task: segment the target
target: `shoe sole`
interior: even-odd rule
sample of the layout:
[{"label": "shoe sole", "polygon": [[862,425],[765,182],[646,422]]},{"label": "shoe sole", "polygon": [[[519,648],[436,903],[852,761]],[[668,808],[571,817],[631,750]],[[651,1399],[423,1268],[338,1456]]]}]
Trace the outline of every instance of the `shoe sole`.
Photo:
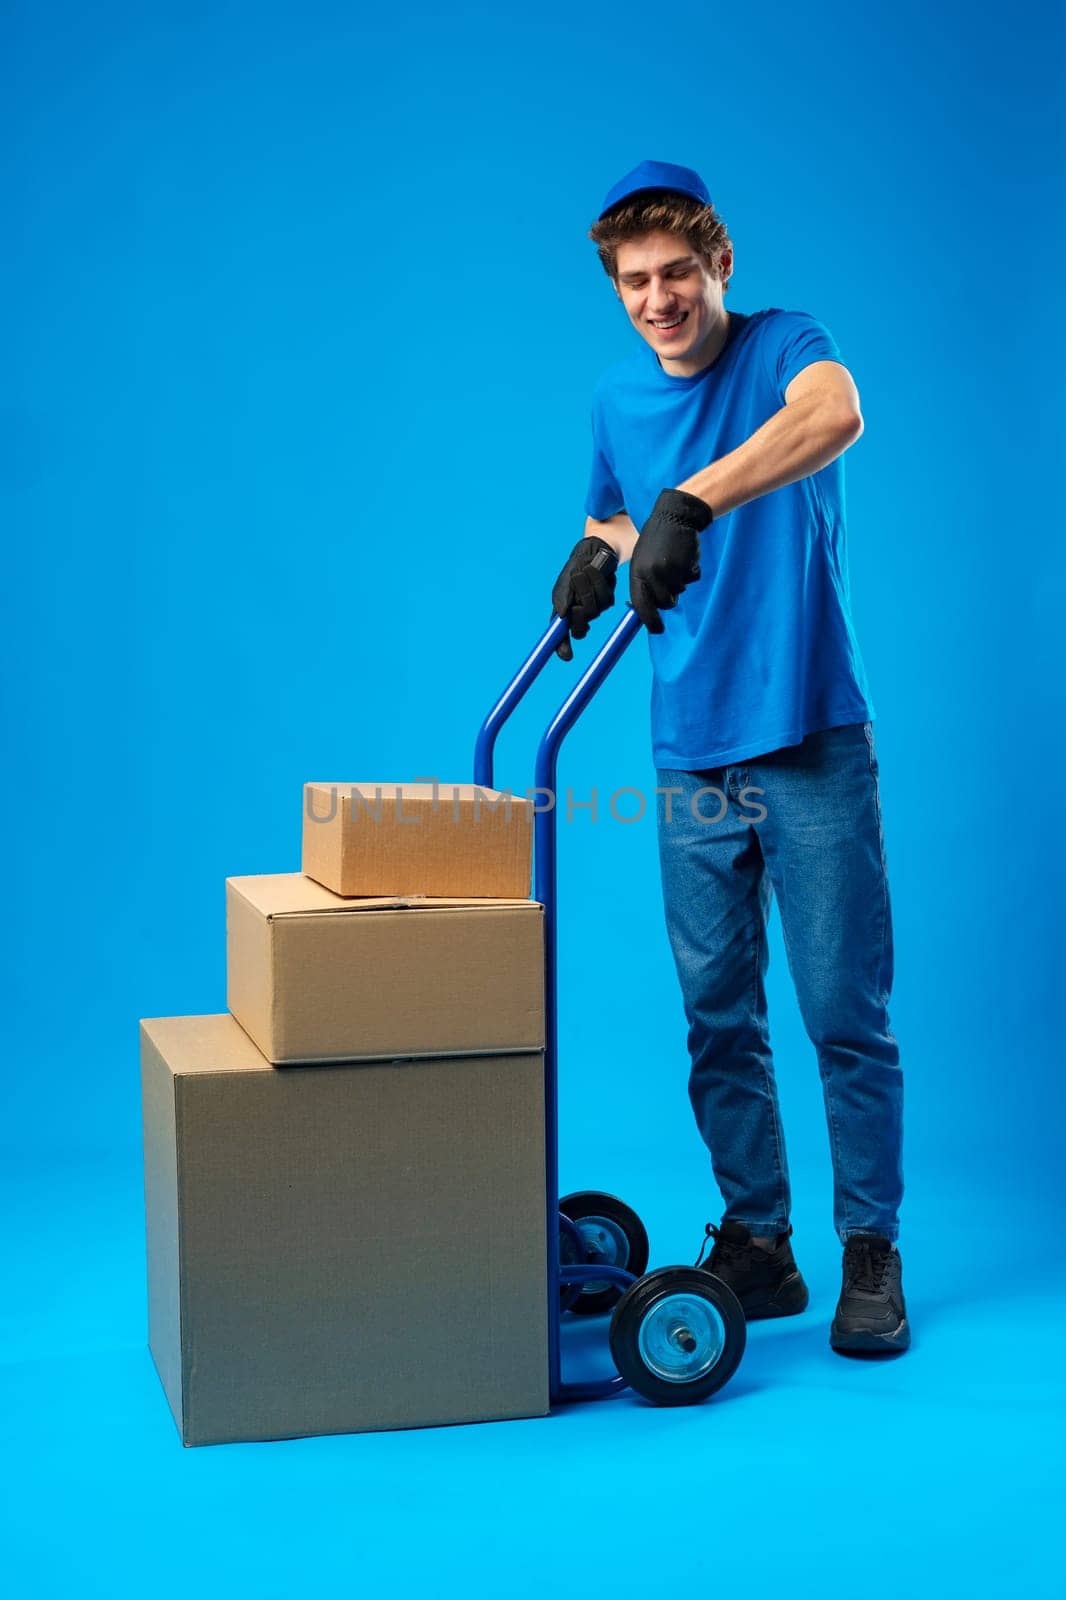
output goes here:
[{"label": "shoe sole", "polygon": [[842,1353],[870,1353],[887,1354],[901,1352],[910,1347],[910,1329],[905,1318],[892,1333],[880,1333],[870,1330],[838,1331],[835,1324],[830,1329],[830,1342],[832,1349]]},{"label": "shoe sole", "polygon": [[770,1297],[752,1301],[741,1301],[746,1321],[761,1320],[799,1314],[808,1308],[809,1300],[809,1288],[798,1273],[787,1278]]}]

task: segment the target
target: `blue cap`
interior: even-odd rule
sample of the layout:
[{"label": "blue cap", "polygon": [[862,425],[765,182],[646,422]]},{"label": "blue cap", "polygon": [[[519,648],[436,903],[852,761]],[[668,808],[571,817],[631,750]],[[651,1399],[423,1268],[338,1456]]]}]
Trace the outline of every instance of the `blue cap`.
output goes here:
[{"label": "blue cap", "polygon": [[692,169],[670,163],[645,160],[616,183],[607,193],[598,221],[617,203],[640,191],[655,189],[664,189],[688,195],[709,206],[713,204],[710,195],[699,174]]}]

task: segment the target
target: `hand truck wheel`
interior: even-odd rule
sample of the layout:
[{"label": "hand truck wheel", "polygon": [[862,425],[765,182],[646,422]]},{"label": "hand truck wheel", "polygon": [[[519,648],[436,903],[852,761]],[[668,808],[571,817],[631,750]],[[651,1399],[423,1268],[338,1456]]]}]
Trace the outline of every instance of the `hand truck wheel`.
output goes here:
[{"label": "hand truck wheel", "polygon": [[646,1275],[625,1290],[614,1311],[609,1332],[610,1349],[619,1373],[636,1392],[658,1405],[685,1405],[700,1402],[725,1385],[739,1364],[746,1344],[746,1321],[737,1297],[723,1281],[701,1269],[689,1267],[664,1267]]},{"label": "hand truck wheel", "polygon": [[[584,1253],[580,1259],[592,1264],[598,1261],[627,1270],[637,1278],[646,1270],[649,1257],[649,1244],[646,1231],[638,1215],[616,1196],[596,1191],[583,1191],[566,1196],[560,1202],[560,1213],[577,1227]],[[596,1315],[607,1311],[616,1305],[624,1291],[618,1286],[596,1281],[583,1286],[573,1298],[565,1288],[563,1304],[577,1315]]]}]

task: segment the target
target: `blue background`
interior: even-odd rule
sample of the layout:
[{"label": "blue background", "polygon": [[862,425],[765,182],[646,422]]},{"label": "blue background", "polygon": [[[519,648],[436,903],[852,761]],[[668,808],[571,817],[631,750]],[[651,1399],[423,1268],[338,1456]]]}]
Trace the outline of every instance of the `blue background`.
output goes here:
[{"label": "blue background", "polygon": [[[882,1561],[911,1593],[1052,1593],[1042,1537],[1063,1400],[1053,1337],[1062,1306],[1060,961],[1063,678],[1058,650],[1066,575],[1053,465],[1061,430],[1062,13],[1030,3],[990,16],[965,5],[648,6],[548,1],[521,15],[487,5],[16,5],[3,8],[4,393],[6,970],[4,1383],[15,1539],[36,1595],[199,1591],[289,1595],[390,1578],[399,1593],[646,1593],[669,1576],[733,1585],[812,1594]],[[668,1415],[623,1399],[527,1424],[182,1452],[145,1348],[137,1018],[224,1010],[224,877],[297,869],[303,780],[468,779],[475,727],[548,618],[550,583],[582,528],[594,379],[636,339],[586,236],[608,186],[645,156],[699,168],[736,243],[730,309],[805,308],[829,325],[859,386],[867,429],[846,459],[854,616],[873,692],[898,958],[893,1017],[907,1075],[907,1194],[902,1237],[916,1348],[888,1370],[832,1358],[824,1334],[839,1281],[820,1090],[775,930],[769,995],[796,1192],[796,1249],[815,1294],[805,1319],[754,1328],[743,1370],[713,1405]],[[562,1183],[620,1190],[646,1215],[656,1260],[691,1260],[719,1201],[687,1107],[683,1015],[662,923],[653,820],[626,827],[583,811],[561,831]],[[580,799],[654,781],[648,730],[649,662],[639,640],[569,740],[560,777]],[[536,738],[584,658],[553,664],[500,741],[499,782],[525,788]],[[626,1558],[556,1556],[562,1537],[622,1540]],[[1016,1513],[1030,1529],[1009,1549],[990,1527]]]}]

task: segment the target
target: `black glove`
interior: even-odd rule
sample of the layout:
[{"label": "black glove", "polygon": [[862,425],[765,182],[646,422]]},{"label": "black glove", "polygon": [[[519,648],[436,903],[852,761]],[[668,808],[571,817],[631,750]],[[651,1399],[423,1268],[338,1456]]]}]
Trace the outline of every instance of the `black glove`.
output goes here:
[{"label": "black glove", "polygon": [[700,576],[700,532],[712,522],[712,510],[698,497],[682,490],[668,488],[662,490],[636,542],[630,561],[630,596],[633,606],[650,632],[658,634],[665,630],[659,611],[674,608],[680,593]]},{"label": "black glove", "polygon": [[618,558],[612,547],[599,537],[591,536],[579,540],[555,583],[552,593],[552,602],[555,613],[567,620],[569,633],[557,647],[556,654],[567,662],[573,658],[569,635],[580,639],[587,635],[590,621],[614,604]]}]

